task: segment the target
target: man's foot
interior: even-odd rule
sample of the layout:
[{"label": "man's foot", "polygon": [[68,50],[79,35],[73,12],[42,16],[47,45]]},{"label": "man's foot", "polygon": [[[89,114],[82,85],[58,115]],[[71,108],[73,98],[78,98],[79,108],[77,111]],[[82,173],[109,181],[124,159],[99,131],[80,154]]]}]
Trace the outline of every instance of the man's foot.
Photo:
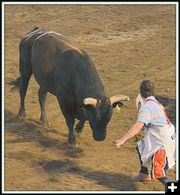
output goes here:
[{"label": "man's foot", "polygon": [[139,173],[139,175],[133,177],[132,180],[132,181],[137,182],[142,182],[151,180],[151,179],[150,175],[148,175],[143,173]]},{"label": "man's foot", "polygon": [[166,177],[161,177],[163,178],[158,178],[161,183],[165,185],[167,185],[165,184],[171,181],[171,179],[167,177]]}]

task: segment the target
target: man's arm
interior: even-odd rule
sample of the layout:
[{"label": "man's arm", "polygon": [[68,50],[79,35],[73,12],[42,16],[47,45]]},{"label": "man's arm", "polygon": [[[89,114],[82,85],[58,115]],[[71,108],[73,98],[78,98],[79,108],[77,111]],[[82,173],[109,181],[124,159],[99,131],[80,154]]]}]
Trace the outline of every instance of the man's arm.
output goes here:
[{"label": "man's arm", "polygon": [[117,147],[119,147],[124,144],[127,140],[133,137],[138,134],[143,127],[144,127],[144,123],[140,122],[136,122],[129,130],[123,137],[115,141]]}]

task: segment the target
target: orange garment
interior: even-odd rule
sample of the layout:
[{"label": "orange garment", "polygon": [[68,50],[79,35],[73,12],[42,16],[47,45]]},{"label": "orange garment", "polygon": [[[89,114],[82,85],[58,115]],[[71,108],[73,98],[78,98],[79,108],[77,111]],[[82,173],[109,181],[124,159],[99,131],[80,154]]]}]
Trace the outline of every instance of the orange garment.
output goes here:
[{"label": "orange garment", "polygon": [[152,157],[152,178],[156,179],[161,178],[166,176],[166,170],[168,169],[168,165],[167,161],[166,152],[165,150],[158,150],[157,153],[156,151]]}]

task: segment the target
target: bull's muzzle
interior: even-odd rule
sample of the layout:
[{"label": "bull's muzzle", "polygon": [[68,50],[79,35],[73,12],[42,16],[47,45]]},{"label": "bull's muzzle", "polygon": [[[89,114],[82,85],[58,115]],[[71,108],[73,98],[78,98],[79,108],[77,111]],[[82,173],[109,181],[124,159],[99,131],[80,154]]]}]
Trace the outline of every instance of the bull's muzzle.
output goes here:
[{"label": "bull's muzzle", "polygon": [[94,140],[99,141],[104,141],[106,137],[106,133],[100,134],[94,134],[93,132],[93,136]]}]

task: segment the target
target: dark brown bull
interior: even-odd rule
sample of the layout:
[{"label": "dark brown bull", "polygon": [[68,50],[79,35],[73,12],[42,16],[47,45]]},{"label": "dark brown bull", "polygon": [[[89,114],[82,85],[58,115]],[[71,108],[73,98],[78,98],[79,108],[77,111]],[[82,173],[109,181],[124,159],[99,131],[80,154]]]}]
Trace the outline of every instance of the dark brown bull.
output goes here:
[{"label": "dark brown bull", "polygon": [[[19,45],[20,57],[19,65],[20,77],[10,83],[16,86],[14,87],[19,87],[20,99],[19,117],[22,119],[26,116],[24,102],[29,80],[33,72],[33,74],[40,87],[38,92],[41,111],[40,120],[44,123],[48,122],[45,110],[45,103],[47,91],[56,96],[65,119],[69,130],[68,142],[71,144],[75,144],[75,137],[74,130],[77,132],[81,132],[85,121],[88,120],[93,133],[93,138],[98,141],[104,140],[106,136],[106,127],[111,118],[113,107],[123,100],[129,100],[129,97],[122,95],[118,95],[110,97],[106,97],[103,85],[92,60],[85,52],[73,46],[59,34],[54,32],[48,32],[37,27],[22,38]],[[75,119],[79,119],[78,123],[74,128]]]}]

